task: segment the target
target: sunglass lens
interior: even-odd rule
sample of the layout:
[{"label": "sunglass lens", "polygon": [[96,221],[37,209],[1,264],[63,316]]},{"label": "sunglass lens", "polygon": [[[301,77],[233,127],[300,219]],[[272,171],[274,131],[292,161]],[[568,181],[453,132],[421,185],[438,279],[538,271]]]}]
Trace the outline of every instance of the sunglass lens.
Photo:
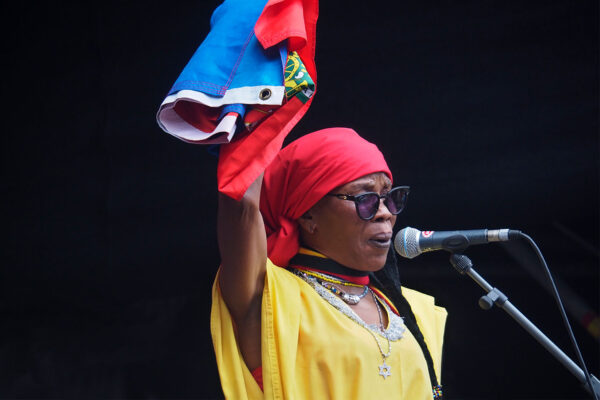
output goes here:
[{"label": "sunglass lens", "polygon": [[396,188],[389,192],[389,194],[385,202],[386,206],[392,214],[398,214],[402,211],[405,206],[408,192],[405,188],[399,188]]},{"label": "sunglass lens", "polygon": [[369,193],[357,197],[357,201],[356,206],[359,217],[366,220],[370,220],[376,213],[378,208],[379,202],[379,198],[377,194],[373,193]]}]

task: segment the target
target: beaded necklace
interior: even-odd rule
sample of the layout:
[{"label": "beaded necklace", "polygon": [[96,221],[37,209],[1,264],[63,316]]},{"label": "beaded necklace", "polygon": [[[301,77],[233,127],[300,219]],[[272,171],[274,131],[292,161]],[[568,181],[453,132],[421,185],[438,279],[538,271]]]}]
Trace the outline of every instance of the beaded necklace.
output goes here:
[{"label": "beaded necklace", "polygon": [[301,247],[298,254],[291,259],[290,265],[296,267],[287,269],[299,276],[315,289],[320,296],[349,318],[369,331],[376,341],[383,360],[379,373],[384,379],[390,375],[391,367],[385,363],[391,352],[391,347],[388,347],[388,353],[384,353],[376,334],[390,341],[396,341],[402,338],[407,326],[415,338],[421,337],[421,341],[417,340],[425,356],[433,388],[433,400],[443,400],[442,386],[438,384],[430,354],[422,339],[422,335],[414,319],[410,306],[403,297],[405,304],[402,313],[407,315],[409,326],[405,325],[396,305],[392,303],[375,287],[369,289],[379,300],[387,313],[389,321],[387,329],[383,329],[383,320],[379,303],[375,301],[380,317],[380,326],[367,324],[354,312],[349,305],[331,291],[318,283],[316,274],[321,274],[326,278],[339,279],[343,282],[330,282],[348,286],[358,286],[369,285],[369,276],[356,270],[352,270],[339,264],[323,255],[313,250]]},{"label": "beaded necklace", "polygon": [[[343,302],[341,298],[333,294],[317,281],[317,277],[307,274],[305,270],[293,269],[292,272],[311,285],[320,296],[349,318],[367,330],[374,339],[382,358],[382,364],[378,366],[378,373],[385,379],[391,375],[391,366],[386,363],[386,359],[391,355],[391,341],[396,341],[402,338],[405,330],[403,319],[392,312],[385,302],[382,302],[367,285],[367,292],[370,292],[376,305],[379,319],[379,324],[371,325],[366,323],[351,309],[347,303]],[[389,320],[387,330],[384,326],[381,305],[386,309]],[[383,347],[377,336],[380,336],[387,341],[387,352],[384,352]]]},{"label": "beaded necklace", "polygon": [[366,285],[362,286],[364,288],[362,294],[353,294],[343,291],[335,286],[333,285],[336,284],[346,286],[361,287],[361,285],[355,284],[351,282],[344,281],[338,278],[318,272],[301,269],[302,273],[314,277],[319,284],[338,296],[348,304],[355,305],[359,303],[361,299],[365,297],[369,291],[369,287]]},{"label": "beaded necklace", "polygon": [[300,267],[297,268],[301,270],[308,275],[316,278],[319,280],[332,283],[339,284],[345,286],[362,287],[367,285],[362,285],[347,281],[337,277],[312,270],[307,269]]}]

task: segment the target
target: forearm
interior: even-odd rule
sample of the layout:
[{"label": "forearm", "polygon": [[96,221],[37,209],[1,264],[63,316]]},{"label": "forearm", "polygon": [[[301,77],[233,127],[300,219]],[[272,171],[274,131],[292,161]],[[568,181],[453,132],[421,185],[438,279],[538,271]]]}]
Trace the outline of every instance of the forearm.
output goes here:
[{"label": "forearm", "polygon": [[219,192],[217,223],[218,240],[221,257],[221,267],[219,283],[223,297],[235,321],[246,319],[253,309],[260,306],[260,301],[264,283],[264,279],[266,256],[266,237],[263,220],[259,209],[262,174],[249,188],[239,202]]}]

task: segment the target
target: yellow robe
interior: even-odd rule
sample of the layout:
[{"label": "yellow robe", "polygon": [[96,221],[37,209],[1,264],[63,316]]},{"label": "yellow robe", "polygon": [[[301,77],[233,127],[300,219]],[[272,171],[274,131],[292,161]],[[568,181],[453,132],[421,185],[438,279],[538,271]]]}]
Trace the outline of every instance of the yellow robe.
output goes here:
[{"label": "yellow robe", "polygon": [[[391,368],[391,375],[385,379],[379,375],[379,367],[382,363],[382,356],[372,334],[328,303],[307,283],[297,276],[273,264],[268,259],[265,285],[262,302],[261,341],[263,384],[263,393],[245,364],[236,341],[231,316],[220,294],[217,282],[213,285],[211,317],[211,332],[223,391],[227,399],[235,400],[256,399],[382,399],[431,400],[433,396],[426,363],[419,345],[407,329],[402,338],[392,343],[392,351],[386,362]],[[411,305],[432,356],[437,376],[441,382],[441,354],[446,314],[445,309],[434,305],[433,297],[403,287],[403,293]],[[378,337],[382,350],[387,353],[387,340]]]}]

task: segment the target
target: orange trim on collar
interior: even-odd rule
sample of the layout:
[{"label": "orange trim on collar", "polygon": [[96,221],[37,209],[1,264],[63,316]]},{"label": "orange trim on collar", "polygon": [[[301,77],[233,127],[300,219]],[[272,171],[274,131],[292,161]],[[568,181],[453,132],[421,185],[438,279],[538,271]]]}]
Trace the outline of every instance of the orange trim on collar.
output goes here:
[{"label": "orange trim on collar", "polygon": [[399,313],[397,309],[389,299],[378,289],[372,286],[369,287],[378,295],[378,296],[384,300],[395,314],[399,315]]},{"label": "orange trim on collar", "polygon": [[323,254],[313,250],[302,247],[300,247],[298,251],[298,253],[308,255],[314,256],[322,258],[329,258],[324,255]]}]

